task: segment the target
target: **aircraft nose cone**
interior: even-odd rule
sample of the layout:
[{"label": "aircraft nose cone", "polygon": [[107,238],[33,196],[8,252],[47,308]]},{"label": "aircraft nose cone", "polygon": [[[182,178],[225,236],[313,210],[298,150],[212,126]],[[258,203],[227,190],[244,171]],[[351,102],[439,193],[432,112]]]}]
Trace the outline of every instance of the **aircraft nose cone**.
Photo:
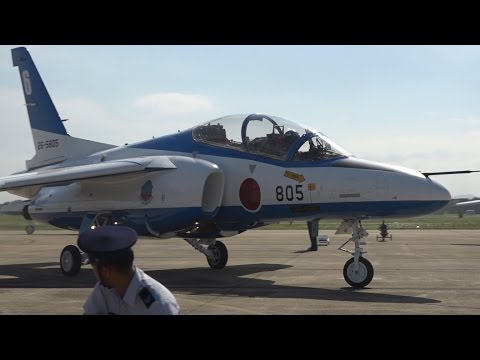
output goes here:
[{"label": "aircraft nose cone", "polygon": [[449,203],[451,199],[451,195],[449,191],[441,184],[436,181],[429,178],[425,178],[426,182],[419,196],[422,200],[423,205],[425,214],[430,213],[437,211],[441,209]]},{"label": "aircraft nose cone", "polygon": [[420,175],[414,176],[409,179],[413,181],[404,189],[408,189],[404,194],[407,199],[409,196],[412,201],[413,207],[409,208],[405,215],[412,216],[416,216],[430,214],[443,208],[450,202],[451,198],[450,192],[441,184],[434,180]]},{"label": "aircraft nose cone", "polygon": [[430,185],[432,199],[434,199],[438,201],[445,201],[447,204],[451,199],[451,195],[449,191],[441,184],[435,180],[431,180],[431,187]]}]

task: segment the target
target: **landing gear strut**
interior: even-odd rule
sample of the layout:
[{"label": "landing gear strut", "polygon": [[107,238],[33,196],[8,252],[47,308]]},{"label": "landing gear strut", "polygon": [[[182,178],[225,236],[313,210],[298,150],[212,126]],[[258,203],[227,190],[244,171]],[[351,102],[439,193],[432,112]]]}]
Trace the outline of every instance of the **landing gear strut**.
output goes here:
[{"label": "landing gear strut", "polygon": [[212,269],[222,269],[226,266],[228,259],[228,251],[224,243],[215,239],[191,239],[185,238],[184,240],[188,242],[190,245],[203,254],[207,257],[207,261],[209,265]]},{"label": "landing gear strut", "polygon": [[[363,228],[359,220],[349,220],[342,223],[338,228],[337,233],[345,232],[346,228],[352,228],[352,237],[342,244],[338,249],[349,253],[354,256],[346,262],[343,270],[343,274],[346,282],[351,286],[355,288],[362,288],[368,285],[373,278],[374,270],[372,264],[367,259],[362,256],[366,251],[360,246],[367,244],[360,240],[368,235],[368,232]],[[355,246],[354,252],[343,247],[350,241],[354,242]]]}]

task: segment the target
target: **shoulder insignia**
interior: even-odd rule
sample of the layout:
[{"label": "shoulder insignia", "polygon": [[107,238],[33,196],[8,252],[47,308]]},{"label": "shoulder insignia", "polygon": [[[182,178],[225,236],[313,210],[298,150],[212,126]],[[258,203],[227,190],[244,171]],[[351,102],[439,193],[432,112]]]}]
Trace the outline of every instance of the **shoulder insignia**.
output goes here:
[{"label": "shoulder insignia", "polygon": [[148,287],[144,287],[140,292],[139,295],[141,299],[147,308],[148,309],[155,301],[155,299],[147,288]]}]

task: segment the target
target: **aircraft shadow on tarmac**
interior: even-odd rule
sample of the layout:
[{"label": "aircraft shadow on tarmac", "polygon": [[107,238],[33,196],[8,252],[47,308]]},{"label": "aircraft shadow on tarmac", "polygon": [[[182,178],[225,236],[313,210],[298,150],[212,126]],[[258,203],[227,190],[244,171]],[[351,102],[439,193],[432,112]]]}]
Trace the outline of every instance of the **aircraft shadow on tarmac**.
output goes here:
[{"label": "aircraft shadow on tarmac", "polygon": [[[349,288],[330,289],[295,286],[276,285],[275,281],[257,278],[259,273],[274,271],[293,267],[290,265],[260,263],[262,264],[231,265],[220,271],[207,268],[189,268],[146,271],[145,272],[162,283],[173,292],[191,294],[191,295],[224,294],[229,296],[269,298],[289,298],[365,302],[398,303],[414,303],[418,304],[431,303],[437,303],[441,301],[429,298],[366,292]],[[82,268],[78,276],[74,277],[67,277],[61,274],[58,263],[48,262],[46,263],[39,263],[0,265],[0,289],[9,288],[93,288],[96,280],[92,270],[88,268]],[[245,277],[249,275],[255,276],[255,278]]]}]

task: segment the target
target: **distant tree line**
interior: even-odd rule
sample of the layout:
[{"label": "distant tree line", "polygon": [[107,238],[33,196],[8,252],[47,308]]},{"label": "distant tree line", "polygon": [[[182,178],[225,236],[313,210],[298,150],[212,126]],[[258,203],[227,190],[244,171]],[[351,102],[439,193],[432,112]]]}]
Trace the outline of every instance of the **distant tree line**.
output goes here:
[{"label": "distant tree line", "polygon": [[458,199],[453,199],[443,208],[435,212],[435,214],[458,214],[459,216],[463,216],[467,210],[474,210],[476,214],[480,214],[480,203],[476,204],[467,205],[461,206],[457,206],[454,204],[461,202],[469,201],[474,200],[480,200],[480,198],[475,198],[471,199],[465,198],[462,198]]}]

